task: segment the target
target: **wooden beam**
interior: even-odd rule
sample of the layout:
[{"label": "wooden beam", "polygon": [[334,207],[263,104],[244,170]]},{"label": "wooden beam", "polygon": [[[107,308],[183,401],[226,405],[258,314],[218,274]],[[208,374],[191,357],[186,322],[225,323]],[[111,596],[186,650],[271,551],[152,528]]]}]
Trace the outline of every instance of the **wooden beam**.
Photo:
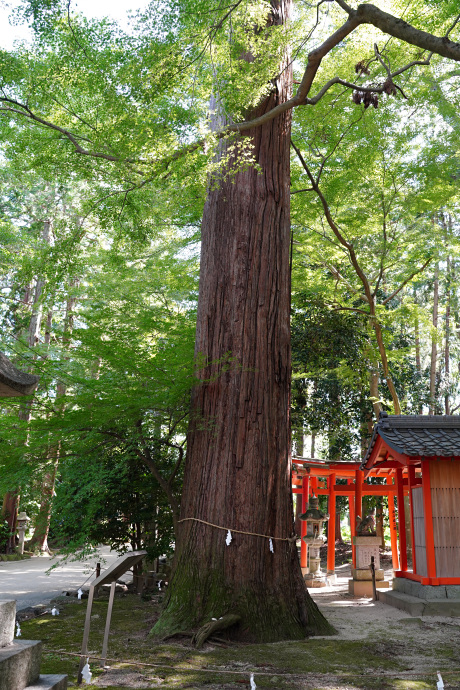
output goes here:
[{"label": "wooden beam", "polygon": [[426,557],[427,567],[427,574],[428,578],[436,578],[436,568],[432,510],[430,471],[430,460],[422,460],[422,485],[424,512],[425,532]]}]

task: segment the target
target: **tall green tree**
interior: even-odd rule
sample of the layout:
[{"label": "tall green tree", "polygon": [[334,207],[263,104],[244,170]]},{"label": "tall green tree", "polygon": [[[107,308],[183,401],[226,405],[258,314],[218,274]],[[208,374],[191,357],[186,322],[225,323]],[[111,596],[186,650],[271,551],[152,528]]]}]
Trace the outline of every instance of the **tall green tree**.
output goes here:
[{"label": "tall green tree", "polygon": [[[435,56],[460,61],[460,46],[450,37],[458,22],[455,3],[417,3],[403,10],[396,1],[393,15],[370,3],[353,7],[343,0],[299,8],[295,20],[289,25],[291,6],[283,0],[238,2],[224,7],[211,1],[152,6],[137,34],[127,37],[106,22],[97,25],[69,17],[58,1],[33,0],[25,4],[41,42],[32,52],[1,56],[3,135],[21,146],[33,150],[32,165],[45,157],[47,167],[95,180],[101,191],[109,185],[121,201],[149,182],[157,190],[161,203],[171,202],[179,187],[182,219],[200,184],[199,199],[211,172],[202,224],[201,272],[196,346],[200,383],[193,394],[176,564],[165,610],[155,630],[165,635],[231,612],[240,618],[233,634],[242,639],[276,640],[329,629],[308,596],[302,580],[295,547],[290,486],[289,427],[290,359],[289,330],[290,191],[289,150],[292,113],[298,109],[312,111],[325,95],[345,89],[361,91],[367,100],[385,92],[397,92],[397,81],[436,61]],[[343,56],[363,41],[361,61],[375,56],[373,42],[387,42],[392,36],[390,61],[376,60],[367,81],[358,80]],[[292,58],[305,65],[296,94],[292,95]],[[43,145],[39,149],[28,137],[32,124]],[[211,96],[210,133],[202,138]],[[236,529],[233,543],[226,546],[226,531]]]}]

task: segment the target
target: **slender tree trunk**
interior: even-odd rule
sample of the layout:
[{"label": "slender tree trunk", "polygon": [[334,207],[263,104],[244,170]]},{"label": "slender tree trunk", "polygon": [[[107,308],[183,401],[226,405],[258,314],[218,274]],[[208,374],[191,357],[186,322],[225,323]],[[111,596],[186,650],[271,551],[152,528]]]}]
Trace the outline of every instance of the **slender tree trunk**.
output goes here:
[{"label": "slender tree trunk", "polygon": [[390,373],[383,336],[380,324],[376,316],[373,316],[371,320],[374,330],[381,358],[382,367],[385,378],[393,403],[395,415],[400,415],[401,413],[399,398]]},{"label": "slender tree trunk", "polygon": [[[49,469],[44,476],[41,487],[41,499],[39,511],[35,520],[35,528],[29,547],[42,552],[49,552],[48,539],[52,510],[52,503],[55,490],[56,479],[61,455],[61,443],[49,449],[48,458]],[[75,297],[68,297],[66,304],[66,309],[62,342],[64,349],[69,347],[73,327],[74,311],[76,301]],[[56,414],[60,414],[64,408],[62,400],[66,393],[66,386],[62,381],[58,381],[56,388]],[[52,321],[52,312],[49,312],[46,324],[45,335],[45,344],[49,344]],[[71,281],[70,289],[77,285],[79,281]]]},{"label": "slender tree trunk", "polygon": [[[223,175],[210,186],[203,216],[200,285],[197,320],[196,355],[205,364],[198,373],[201,383],[193,391],[181,512],[182,519],[174,571],[168,592],[166,607],[153,632],[162,635],[194,627],[231,612],[240,616],[240,623],[228,632],[236,639],[263,641],[303,638],[310,633],[332,631],[308,594],[301,574],[295,539],[291,485],[290,432],[290,335],[289,316],[290,294],[290,175],[289,170],[290,114],[286,113],[248,133],[257,165],[236,173],[232,178]],[[293,78],[288,59],[271,94],[252,116],[260,115],[288,98]],[[284,24],[289,8],[288,1],[272,2],[274,23]],[[231,544],[226,544],[227,530],[233,531]],[[273,537],[273,553],[268,537]]]},{"label": "slender tree trunk", "polygon": [[382,406],[379,399],[379,392],[378,388],[379,380],[379,376],[378,365],[374,366],[376,367],[370,370],[369,375],[370,395],[372,402],[375,417],[378,420],[380,412],[382,411]]},{"label": "slender tree trunk", "polygon": [[445,325],[445,339],[444,358],[445,380],[445,394],[444,398],[445,414],[450,415],[450,318],[451,312],[453,272],[452,261],[450,253],[449,241],[452,230],[452,218],[450,214],[448,216],[448,222],[445,227],[446,235],[447,266],[446,277],[446,302]]},{"label": "slender tree trunk", "polygon": [[433,304],[433,314],[432,321],[433,331],[431,341],[431,352],[430,375],[430,397],[429,414],[434,416],[436,409],[436,375],[437,353],[437,337],[438,315],[439,289],[439,262],[437,262],[435,266]]}]

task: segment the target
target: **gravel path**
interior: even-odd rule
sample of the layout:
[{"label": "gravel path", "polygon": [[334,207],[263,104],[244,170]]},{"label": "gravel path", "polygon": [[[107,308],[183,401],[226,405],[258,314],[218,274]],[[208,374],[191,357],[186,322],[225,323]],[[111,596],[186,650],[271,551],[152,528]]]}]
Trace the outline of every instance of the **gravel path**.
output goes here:
[{"label": "gravel path", "polygon": [[48,575],[46,571],[53,565],[60,561],[59,557],[41,556],[22,561],[0,562],[0,600],[11,599],[17,599],[17,611],[38,604],[47,604],[55,597],[61,595],[63,591],[79,588],[88,578],[93,580],[96,563],[101,562],[102,571],[108,567],[118,558],[118,554],[110,551],[109,547],[101,547],[99,555],[80,562],[67,563],[53,570]]}]

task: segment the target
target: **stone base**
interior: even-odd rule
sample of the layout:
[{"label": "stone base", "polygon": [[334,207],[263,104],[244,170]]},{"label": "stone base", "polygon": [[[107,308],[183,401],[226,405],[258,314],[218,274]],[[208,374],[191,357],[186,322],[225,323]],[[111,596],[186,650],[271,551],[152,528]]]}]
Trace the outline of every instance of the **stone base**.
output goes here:
[{"label": "stone base", "polygon": [[44,675],[40,675],[38,680],[31,685],[28,686],[25,690],[67,690],[67,675],[57,674],[46,674]]},{"label": "stone base", "polygon": [[393,590],[415,597],[425,600],[431,600],[460,599],[460,585],[440,585],[436,586],[428,585],[422,585],[421,583],[402,577],[395,577],[393,580]]},{"label": "stone base", "polygon": [[379,547],[382,543],[382,538],[377,536],[353,536],[352,541],[353,545],[358,546],[375,546]]},{"label": "stone base", "polygon": [[327,586],[326,575],[314,576],[311,574],[309,574],[303,577],[307,588],[321,588]]},{"label": "stone base", "polygon": [[16,611],[16,600],[6,600],[4,601],[0,601],[0,648],[12,643],[14,638]]},{"label": "stone base", "polygon": [[21,690],[34,683],[39,680],[39,674],[41,654],[41,642],[37,641],[19,640],[15,640],[12,644],[0,649],[0,690]]},{"label": "stone base", "polygon": [[439,616],[460,617],[460,585],[442,585],[436,586],[426,585],[404,578],[393,578],[393,590],[379,594],[379,599],[384,603],[405,611],[414,616]]},{"label": "stone base", "polygon": [[309,573],[310,572],[308,567],[301,567],[302,576],[305,578]]},{"label": "stone base", "polygon": [[379,600],[386,604],[407,612],[412,616],[422,617],[423,616],[443,616],[460,618],[460,599],[429,600],[423,599],[393,590],[378,593]]},{"label": "stone base", "polygon": [[[356,580],[350,579],[348,582],[348,590],[350,595],[357,597],[373,597],[373,590],[372,581],[366,580]],[[384,580],[376,582],[376,589],[384,589],[389,588],[389,582]]]},{"label": "stone base", "polygon": [[[372,573],[370,568],[352,568],[352,576],[353,580],[365,581],[369,580],[372,581]],[[375,577],[376,581],[384,581],[384,569],[375,569]]]}]

